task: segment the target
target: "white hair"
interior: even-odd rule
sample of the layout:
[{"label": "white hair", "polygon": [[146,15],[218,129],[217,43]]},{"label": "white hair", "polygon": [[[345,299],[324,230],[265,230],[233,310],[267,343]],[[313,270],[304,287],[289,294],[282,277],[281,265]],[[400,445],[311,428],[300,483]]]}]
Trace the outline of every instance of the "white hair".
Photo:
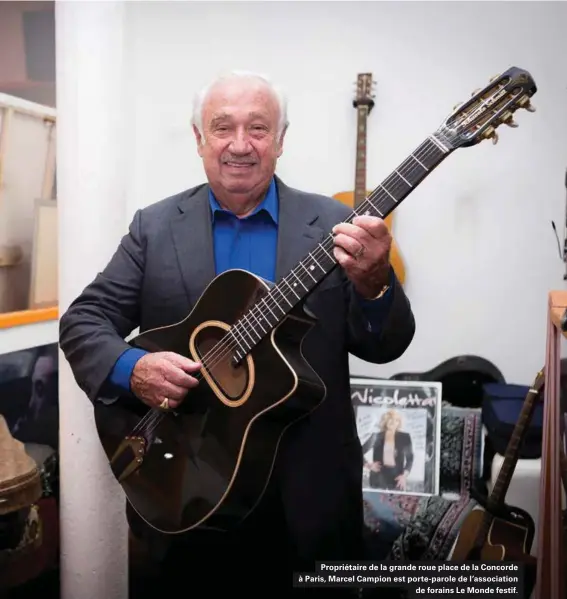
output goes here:
[{"label": "white hair", "polygon": [[237,70],[233,70],[218,77],[199,91],[195,96],[193,102],[193,108],[192,123],[203,136],[202,112],[204,103],[207,98],[209,93],[214,86],[221,82],[239,79],[257,80],[264,84],[274,96],[279,106],[279,119],[277,135],[279,137],[287,127],[289,123],[287,117],[287,99],[282,89],[271,81],[269,78],[261,74],[247,71]]}]

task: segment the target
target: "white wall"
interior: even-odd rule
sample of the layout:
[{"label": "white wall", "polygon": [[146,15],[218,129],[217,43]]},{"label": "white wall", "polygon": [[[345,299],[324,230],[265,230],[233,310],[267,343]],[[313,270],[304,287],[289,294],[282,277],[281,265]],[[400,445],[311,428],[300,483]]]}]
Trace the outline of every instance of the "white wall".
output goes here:
[{"label": "white wall", "polygon": [[418,322],[415,340],[404,356],[393,364],[374,366],[353,359],[353,373],[387,376],[403,370],[423,371],[454,355],[473,353],[494,361],[509,381],[528,384],[544,360],[548,290],[564,288],[563,272],[550,222],[553,218],[562,231],[565,206],[565,169],[567,165],[567,35],[567,5],[560,3],[512,2],[234,2],[183,2],[126,3],[125,98],[128,103],[128,219],[136,209],[203,181],[204,175],[189,125],[192,95],[216,73],[232,68],[264,71],[278,80],[289,92],[291,124],[278,172],[289,185],[330,195],[353,187],[356,114],[351,104],[356,73],[371,71],[377,81],[377,104],[369,119],[368,184],[375,188],[429,133],[436,129],[455,104],[465,100],[494,74],[513,65],[530,70],[540,88],[534,99],[537,113],[518,113],[519,130],[500,128],[500,143],[494,147],[489,142],[456,152],[412,194],[396,212],[395,235],[407,264],[407,289]]}]

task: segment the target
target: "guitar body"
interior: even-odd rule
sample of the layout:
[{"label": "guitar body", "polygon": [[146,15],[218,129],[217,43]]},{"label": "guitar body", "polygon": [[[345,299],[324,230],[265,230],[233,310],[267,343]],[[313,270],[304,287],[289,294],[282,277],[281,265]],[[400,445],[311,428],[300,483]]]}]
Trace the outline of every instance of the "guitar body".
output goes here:
[{"label": "guitar body", "polygon": [[[450,560],[460,562],[469,561],[492,562],[519,562],[525,565],[523,588],[523,598],[528,599],[531,595],[535,584],[537,572],[537,558],[530,554],[535,532],[535,526],[529,514],[518,508],[513,509],[522,517],[523,523],[516,523],[500,518],[492,518],[488,530],[484,533],[483,526],[484,510],[473,510],[462,524],[457,541]],[[485,538],[485,542],[478,548],[478,538]]]},{"label": "guitar body", "polygon": [[[405,269],[405,265],[394,238],[392,242],[390,257],[390,261],[399,282],[403,286],[406,274]],[[353,208],[355,204],[355,194],[352,192],[341,192],[334,195],[333,197],[349,207]],[[393,213],[391,213],[384,219],[390,232],[392,232],[393,220]],[[369,195],[372,192],[368,192]]]},{"label": "guitar body", "polygon": [[458,538],[451,557],[451,561],[465,561],[469,560],[490,561],[531,561],[529,553],[533,539],[533,530],[528,526],[514,523],[498,518],[493,518],[489,527],[485,543],[480,548],[476,548],[476,540],[482,531],[484,510],[473,510],[464,521],[460,529]]},{"label": "guitar body", "polygon": [[[208,361],[202,372],[204,378],[175,412],[150,411],[139,400],[122,398],[113,404],[96,404],[95,419],[100,439],[113,471],[136,514],[157,531],[165,533],[181,533],[197,527],[228,530],[251,513],[261,498],[268,484],[281,438],[288,426],[307,415],[324,400],[326,392],[324,384],[301,355],[301,342],[315,321],[299,305],[236,366],[231,362],[232,352],[219,353],[218,359]],[[198,361],[221,339],[231,325],[271,288],[265,281],[245,271],[233,270],[219,275],[209,285],[187,318],[177,324],[144,332],[130,343],[150,351],[172,351]]]}]

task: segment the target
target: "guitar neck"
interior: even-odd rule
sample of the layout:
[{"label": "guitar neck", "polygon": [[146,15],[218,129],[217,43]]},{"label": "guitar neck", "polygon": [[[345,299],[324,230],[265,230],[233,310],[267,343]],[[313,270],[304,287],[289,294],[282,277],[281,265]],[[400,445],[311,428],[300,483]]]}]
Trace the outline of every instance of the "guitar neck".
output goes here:
[{"label": "guitar neck", "polygon": [[367,124],[369,110],[367,105],[362,105],[357,108],[357,127],[356,146],[355,169],[354,208],[363,203],[366,198],[366,164]]},{"label": "guitar neck", "polygon": [[520,446],[533,415],[538,398],[538,391],[532,387],[529,391],[524,402],[523,406],[507,446],[503,462],[496,481],[487,502],[487,507],[491,510],[503,505],[515,468],[517,462],[519,458]]},{"label": "guitar neck", "polygon": [[[235,361],[239,362],[263,337],[280,324],[287,314],[313,290],[337,265],[333,252],[334,243],[332,233],[315,247],[309,254],[232,326],[230,334],[237,348],[235,352]],[[436,133],[427,138],[366,198],[356,207],[345,222],[351,222],[356,215],[369,215],[384,218],[390,213],[453,151],[444,144],[442,138]]]}]

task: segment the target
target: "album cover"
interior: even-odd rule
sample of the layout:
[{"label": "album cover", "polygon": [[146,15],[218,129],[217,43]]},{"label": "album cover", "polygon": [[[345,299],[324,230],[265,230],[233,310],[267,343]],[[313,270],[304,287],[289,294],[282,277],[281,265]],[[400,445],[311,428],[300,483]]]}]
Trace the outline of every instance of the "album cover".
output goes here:
[{"label": "album cover", "polygon": [[431,495],[439,494],[440,458],[440,438],[442,395],[442,383],[435,382],[382,380],[369,378],[351,378],[351,397],[356,417],[357,431],[364,453],[363,478],[363,491]]}]

